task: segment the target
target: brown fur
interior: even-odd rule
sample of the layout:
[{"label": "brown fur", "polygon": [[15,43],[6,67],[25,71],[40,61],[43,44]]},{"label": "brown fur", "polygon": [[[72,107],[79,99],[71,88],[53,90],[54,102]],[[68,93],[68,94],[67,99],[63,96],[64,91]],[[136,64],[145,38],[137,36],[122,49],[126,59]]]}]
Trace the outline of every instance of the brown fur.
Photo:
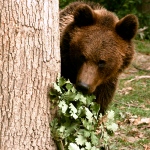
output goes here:
[{"label": "brown fur", "polygon": [[104,8],[99,5],[91,3],[76,2],[72,3],[60,12],[60,21],[61,43],[60,42],[61,50],[61,75],[68,79],[78,87],[80,83],[87,88],[86,91],[88,93],[94,93],[96,96],[96,100],[100,105],[101,109],[101,113],[105,114],[104,113],[112,99],[116,88],[119,74],[126,68],[128,67],[133,57],[134,52],[134,48],[132,40],[136,33],[138,28],[138,22],[137,18],[133,15],[128,15],[120,20],[118,18],[114,13],[108,11]]}]

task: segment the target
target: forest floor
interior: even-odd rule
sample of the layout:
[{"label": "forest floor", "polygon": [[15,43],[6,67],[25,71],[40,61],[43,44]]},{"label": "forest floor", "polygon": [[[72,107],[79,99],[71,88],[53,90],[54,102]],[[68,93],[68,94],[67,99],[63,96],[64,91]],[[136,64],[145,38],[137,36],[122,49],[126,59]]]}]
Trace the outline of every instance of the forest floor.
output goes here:
[{"label": "forest floor", "polygon": [[110,147],[111,150],[150,150],[150,42],[148,41],[135,41],[136,45],[136,53],[132,63],[130,67],[120,76],[120,80],[117,91],[111,106],[110,109],[114,110],[115,112],[116,117],[115,118],[119,128],[118,130],[112,138],[110,142],[111,142]]}]

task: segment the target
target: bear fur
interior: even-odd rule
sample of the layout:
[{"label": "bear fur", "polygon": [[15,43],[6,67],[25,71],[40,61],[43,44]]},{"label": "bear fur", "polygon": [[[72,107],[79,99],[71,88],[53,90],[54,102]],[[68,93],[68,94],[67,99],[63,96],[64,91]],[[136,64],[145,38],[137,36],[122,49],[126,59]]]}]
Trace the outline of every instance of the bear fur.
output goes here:
[{"label": "bear fur", "polygon": [[78,2],[73,2],[64,9],[60,11],[60,38],[61,60],[61,75],[75,84],[76,87],[84,93],[92,93],[96,95],[96,102],[100,104],[100,113],[104,114],[108,106],[112,99],[116,89],[118,77],[123,70],[128,67],[133,57],[134,53],[134,48],[132,40],[136,34],[138,27],[138,20],[136,16],[130,14],[119,20],[117,16],[113,13],[109,11],[97,4],[92,3]]}]

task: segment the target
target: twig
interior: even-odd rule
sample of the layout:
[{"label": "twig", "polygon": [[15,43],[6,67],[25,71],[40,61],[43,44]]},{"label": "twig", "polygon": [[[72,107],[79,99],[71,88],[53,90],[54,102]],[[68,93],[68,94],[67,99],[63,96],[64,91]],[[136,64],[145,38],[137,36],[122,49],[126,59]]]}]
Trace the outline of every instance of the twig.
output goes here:
[{"label": "twig", "polygon": [[127,84],[133,81],[143,79],[150,79],[150,76],[136,76],[136,77],[132,79],[125,82],[125,84]]},{"label": "twig", "polygon": [[140,33],[148,29],[148,27],[146,25],[145,27],[138,29],[138,33]]},{"label": "twig", "polygon": [[57,146],[58,150],[64,150],[64,146],[62,140],[58,141],[55,141]]},{"label": "twig", "polygon": [[133,63],[132,62],[133,67],[138,70],[146,72],[150,72],[150,70],[147,70],[140,67]]},{"label": "twig", "polygon": [[132,104],[126,104],[124,103],[125,106],[132,107],[141,108],[143,107],[139,106]]}]

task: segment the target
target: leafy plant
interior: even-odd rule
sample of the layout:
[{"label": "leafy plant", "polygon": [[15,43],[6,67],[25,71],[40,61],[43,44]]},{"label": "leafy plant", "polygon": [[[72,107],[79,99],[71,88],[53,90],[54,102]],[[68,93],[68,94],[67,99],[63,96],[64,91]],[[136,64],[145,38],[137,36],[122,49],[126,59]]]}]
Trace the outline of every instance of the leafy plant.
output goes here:
[{"label": "leafy plant", "polygon": [[51,132],[54,139],[59,149],[60,150],[68,149],[69,150],[99,150],[100,147],[108,144],[109,136],[113,134],[117,129],[118,128],[117,124],[114,123],[114,112],[109,110],[105,116],[99,115],[98,114],[99,110],[99,106],[95,101],[94,103],[95,96],[93,95],[84,95],[78,91],[77,91],[73,85],[70,81],[66,81],[65,79],[61,77],[62,78],[58,78],[56,83],[54,83],[54,90],[50,92],[51,98],[53,105],[58,107],[57,116],[58,117],[54,118],[50,124],[51,128]]}]

